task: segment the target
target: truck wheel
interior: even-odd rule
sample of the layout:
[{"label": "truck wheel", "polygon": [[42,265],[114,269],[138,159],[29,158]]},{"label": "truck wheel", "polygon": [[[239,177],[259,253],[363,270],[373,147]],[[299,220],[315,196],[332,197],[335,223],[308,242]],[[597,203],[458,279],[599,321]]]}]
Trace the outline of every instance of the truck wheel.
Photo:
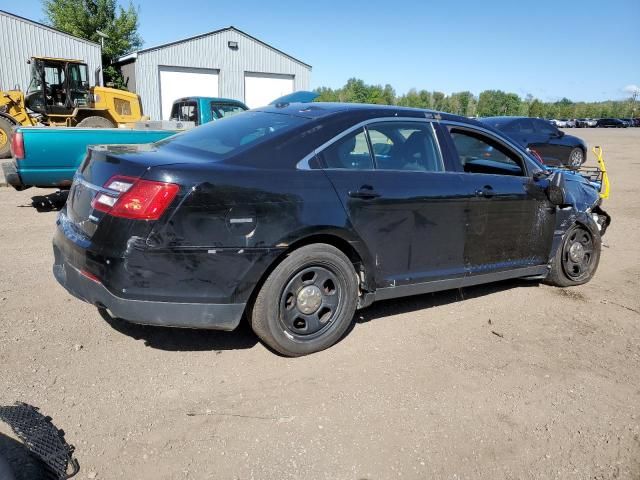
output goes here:
[{"label": "truck wheel", "polygon": [[103,117],[97,116],[90,116],[85,118],[77,124],[77,127],[82,128],[114,128],[115,126],[111,121]]},{"label": "truck wheel", "polygon": [[328,348],[340,340],[352,322],[358,298],[358,286],[356,273],[350,260],[339,249],[327,244],[313,244],[296,249],[273,270],[261,288],[249,313],[249,320],[254,331],[263,342],[283,355],[295,357],[312,353]]},{"label": "truck wheel", "polygon": [[13,124],[4,118],[0,118],[0,158],[9,158],[11,155],[10,147],[13,128]]},{"label": "truck wheel", "polygon": [[601,250],[601,239],[599,235],[593,235],[591,231],[582,225],[576,224],[568,230],[562,243],[559,247],[553,260],[550,271],[545,283],[560,287],[566,287],[584,284],[590,281],[597,269],[599,262]]}]

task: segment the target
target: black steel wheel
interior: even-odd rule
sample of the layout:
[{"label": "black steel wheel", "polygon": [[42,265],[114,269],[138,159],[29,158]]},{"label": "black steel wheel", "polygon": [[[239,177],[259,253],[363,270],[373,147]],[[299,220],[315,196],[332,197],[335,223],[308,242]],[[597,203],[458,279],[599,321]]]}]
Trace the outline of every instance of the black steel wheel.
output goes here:
[{"label": "black steel wheel", "polygon": [[601,247],[601,240],[599,235],[595,235],[585,226],[576,223],[566,234],[562,244],[559,248],[552,263],[550,272],[546,282],[561,287],[580,285],[588,282],[594,275],[599,263]]},{"label": "black steel wheel", "polygon": [[280,299],[280,310],[279,319],[283,327],[292,335],[305,339],[319,336],[332,325],[331,321],[339,315],[340,301],[344,290],[335,272],[325,266],[311,266],[302,269],[294,275],[283,290]]},{"label": "black steel wheel", "polygon": [[325,244],[312,244],[294,251],[283,260],[271,273],[258,293],[250,311],[249,320],[254,331],[265,344],[284,355],[291,356],[298,356],[316,352],[327,348],[339,341],[351,324],[357,303],[358,295],[358,285],[356,273],[350,260],[338,248]]}]

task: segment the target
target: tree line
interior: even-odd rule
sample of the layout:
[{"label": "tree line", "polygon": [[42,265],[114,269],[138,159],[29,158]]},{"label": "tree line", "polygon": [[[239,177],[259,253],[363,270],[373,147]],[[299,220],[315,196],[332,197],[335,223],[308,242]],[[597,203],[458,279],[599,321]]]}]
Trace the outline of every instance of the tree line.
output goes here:
[{"label": "tree line", "polygon": [[334,89],[326,87],[321,87],[315,90],[320,95],[315,101],[363,103],[404,106],[437,110],[469,117],[477,116],[481,117],[507,115],[547,118],[626,118],[640,116],[640,107],[633,98],[620,101],[585,102],[574,102],[566,98],[553,102],[544,102],[529,95],[522,99],[518,94],[495,90],[485,90],[477,96],[468,91],[458,92],[447,95],[443,92],[412,89],[402,95],[397,95],[392,85],[368,85],[362,80],[351,77],[342,88]]}]

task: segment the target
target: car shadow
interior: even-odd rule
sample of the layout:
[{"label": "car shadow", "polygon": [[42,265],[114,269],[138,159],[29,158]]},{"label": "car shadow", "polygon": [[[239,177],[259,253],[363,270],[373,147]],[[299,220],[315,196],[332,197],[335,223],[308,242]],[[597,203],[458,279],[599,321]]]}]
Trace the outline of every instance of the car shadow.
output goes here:
[{"label": "car shadow", "polygon": [[[243,320],[235,330],[230,332],[141,325],[111,316],[105,309],[99,309],[100,315],[113,329],[136,340],[143,340],[145,345],[152,348],[167,351],[216,351],[248,349],[252,348],[260,341],[251,329],[247,321]],[[447,305],[458,302],[516,288],[529,287],[537,287],[540,282],[516,279],[453,290],[444,291],[376,302],[371,306],[356,312],[355,319],[343,339],[347,336],[356,325],[391,316]],[[276,355],[281,354],[264,345]]]},{"label": "car shadow", "polygon": [[152,326],[143,325],[132,323],[122,319],[111,316],[105,309],[99,309],[100,315],[113,329],[136,340],[143,340],[145,345],[152,348],[167,351],[216,351],[248,349],[254,347],[259,341],[249,326],[248,322],[242,321],[234,331],[229,332],[223,331]]},{"label": "car shadow", "polygon": [[444,306],[466,300],[481,297],[516,288],[539,286],[540,280],[530,280],[514,279],[468,287],[394,299],[377,302],[366,308],[356,312],[355,323],[362,324],[385,317],[413,312],[436,307]]}]

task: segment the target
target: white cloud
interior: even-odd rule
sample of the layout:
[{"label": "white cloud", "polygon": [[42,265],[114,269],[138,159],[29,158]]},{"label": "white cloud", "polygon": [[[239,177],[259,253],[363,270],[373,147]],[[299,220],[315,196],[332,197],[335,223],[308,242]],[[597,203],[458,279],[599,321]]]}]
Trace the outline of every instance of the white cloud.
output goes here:
[{"label": "white cloud", "polygon": [[640,92],[640,86],[634,84],[630,84],[621,89],[626,93],[632,94],[636,92]]}]

